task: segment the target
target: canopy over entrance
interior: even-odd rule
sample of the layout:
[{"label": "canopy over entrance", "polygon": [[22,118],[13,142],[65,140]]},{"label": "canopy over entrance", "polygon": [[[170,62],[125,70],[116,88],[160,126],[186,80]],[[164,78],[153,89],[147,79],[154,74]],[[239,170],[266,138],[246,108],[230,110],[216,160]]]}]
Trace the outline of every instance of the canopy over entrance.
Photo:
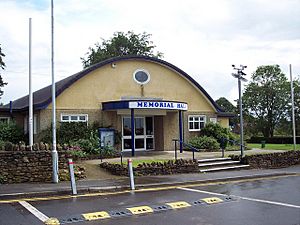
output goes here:
[{"label": "canopy over entrance", "polygon": [[[170,111],[178,111],[178,116],[179,114],[178,120],[180,147],[181,152],[182,150],[183,133],[182,118],[182,111],[187,111],[188,109],[188,104],[184,102],[173,101],[153,100],[122,100],[118,101],[102,102],[102,111],[107,111],[130,110],[131,125],[131,129],[134,131],[135,129],[135,110],[147,110],[151,112],[151,110],[155,111],[159,110]],[[135,133],[136,132],[131,132],[131,148],[132,156],[136,155],[135,154]]]},{"label": "canopy over entrance", "polygon": [[120,101],[103,102],[102,105],[102,110],[108,110],[129,109],[155,109],[172,110],[176,110],[187,111],[188,107],[187,103],[183,102],[172,101],[150,100],[122,100]]}]

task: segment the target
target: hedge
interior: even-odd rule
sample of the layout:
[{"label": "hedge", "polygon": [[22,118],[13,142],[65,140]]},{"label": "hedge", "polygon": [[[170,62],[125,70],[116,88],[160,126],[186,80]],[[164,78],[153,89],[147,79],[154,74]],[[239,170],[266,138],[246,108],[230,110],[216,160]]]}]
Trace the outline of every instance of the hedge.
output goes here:
[{"label": "hedge", "polygon": [[[247,140],[248,143],[261,143],[263,141],[270,144],[293,144],[293,137],[285,137],[281,136],[269,137],[254,137],[254,136]],[[300,136],[297,136],[296,138],[296,142],[299,143],[300,143]]]}]

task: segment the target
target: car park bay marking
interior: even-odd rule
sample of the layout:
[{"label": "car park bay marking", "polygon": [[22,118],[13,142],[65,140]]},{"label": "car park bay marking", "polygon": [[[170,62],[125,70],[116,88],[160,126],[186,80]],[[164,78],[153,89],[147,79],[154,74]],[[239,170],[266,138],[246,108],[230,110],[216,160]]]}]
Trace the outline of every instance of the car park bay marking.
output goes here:
[{"label": "car park bay marking", "polygon": [[[251,181],[264,180],[276,179],[285,177],[300,176],[300,173],[294,173],[290,174],[283,174],[265,177],[253,178],[250,177],[246,179],[242,179],[238,180],[238,178],[240,177],[230,177],[232,178],[236,178],[237,180],[219,181],[213,182],[213,181],[205,183],[184,184],[174,185],[170,184],[169,186],[153,187],[144,187],[135,190],[136,193],[141,192],[157,191],[170,190],[180,188],[185,188],[202,186],[206,186],[220,184],[235,183],[239,183]],[[114,195],[130,193],[133,191],[129,190],[125,190],[123,191],[100,192],[98,192],[85,194],[73,195],[54,196],[42,197],[32,197],[15,199],[1,200],[0,199],[0,204],[6,204],[18,202],[23,201],[31,202],[36,201],[42,201],[57,200],[74,198],[87,197],[105,196],[110,195]],[[217,194],[219,193],[215,193],[215,195]]]},{"label": "car park bay marking", "polygon": [[[260,199],[251,198],[247,197],[238,196],[234,195],[230,195],[230,196],[241,199],[251,201],[263,203],[275,205],[288,207],[295,208],[299,208],[300,210],[300,206],[291,204],[284,203],[272,201]],[[228,195],[212,192],[199,190],[195,189],[180,187],[179,187],[176,189],[182,190],[194,192],[203,193],[213,195],[223,196],[227,196]]]},{"label": "car park bay marking", "polygon": [[43,222],[47,222],[45,221],[49,220],[49,217],[44,214],[37,209],[33,206],[27,202],[25,201],[20,201],[19,203],[30,212],[40,220]]}]

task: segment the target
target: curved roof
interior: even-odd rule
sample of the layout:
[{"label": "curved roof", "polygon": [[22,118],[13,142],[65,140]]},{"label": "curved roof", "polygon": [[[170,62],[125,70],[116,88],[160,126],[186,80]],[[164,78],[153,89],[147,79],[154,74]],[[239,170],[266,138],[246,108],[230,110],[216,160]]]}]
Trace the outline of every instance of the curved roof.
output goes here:
[{"label": "curved roof", "polygon": [[[227,115],[216,103],[207,92],[203,89],[201,85],[197,83],[194,79],[185,72],[172,64],[160,59],[146,56],[122,56],[108,59],[91,66],[77,73],[57,82],[56,83],[56,97],[58,96],[66,89],[78,80],[93,71],[99,68],[108,64],[115,63],[119,61],[130,60],[141,60],[153,62],[166,66],[172,69],[184,77],[188,80],[199,89],[200,93],[201,91],[214,107],[218,113],[218,114],[226,116]],[[43,88],[33,93],[33,99],[34,109],[43,109],[47,107],[52,101],[51,89],[51,85]],[[23,111],[28,110],[29,95],[27,95],[12,102],[12,107],[13,111]],[[9,110],[10,104],[8,104],[0,108],[1,111],[5,111]]]}]

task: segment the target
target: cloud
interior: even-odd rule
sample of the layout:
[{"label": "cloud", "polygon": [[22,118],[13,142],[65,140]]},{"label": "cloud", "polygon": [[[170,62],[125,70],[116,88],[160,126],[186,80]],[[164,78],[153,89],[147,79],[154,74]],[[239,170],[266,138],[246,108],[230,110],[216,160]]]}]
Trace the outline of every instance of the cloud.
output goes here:
[{"label": "cloud", "polygon": [[[248,80],[258,65],[279,64],[285,73],[289,75],[288,64],[292,62],[294,74],[300,74],[300,31],[298,27],[300,23],[300,5],[298,0],[283,1],[279,0],[268,1],[264,0],[218,0],[206,1],[188,0],[184,1],[178,0],[168,1],[154,0],[143,4],[137,0],[120,1],[116,0],[105,1],[97,0],[84,1],[80,0],[67,0],[61,1],[55,0],[54,4],[55,20],[55,67],[56,81],[82,70],[81,59],[91,46],[103,39],[109,39],[115,31],[125,31],[131,30],[137,33],[145,32],[152,34],[152,39],[158,50],[164,53],[164,59],[182,69],[194,78],[215,99],[223,96],[232,101],[237,98],[237,86],[236,81],[231,75],[232,71],[231,64],[243,64],[248,65],[247,73]],[[5,54],[6,70],[1,73],[5,81],[9,83],[4,89],[4,95],[1,100],[5,102],[25,95],[28,89],[26,83],[28,79],[28,18],[33,17],[33,58],[34,90],[39,89],[51,83],[50,56],[51,33],[50,24],[50,0],[28,0],[20,1],[5,0],[0,2],[0,8],[5,9],[0,12],[0,42]]]}]

